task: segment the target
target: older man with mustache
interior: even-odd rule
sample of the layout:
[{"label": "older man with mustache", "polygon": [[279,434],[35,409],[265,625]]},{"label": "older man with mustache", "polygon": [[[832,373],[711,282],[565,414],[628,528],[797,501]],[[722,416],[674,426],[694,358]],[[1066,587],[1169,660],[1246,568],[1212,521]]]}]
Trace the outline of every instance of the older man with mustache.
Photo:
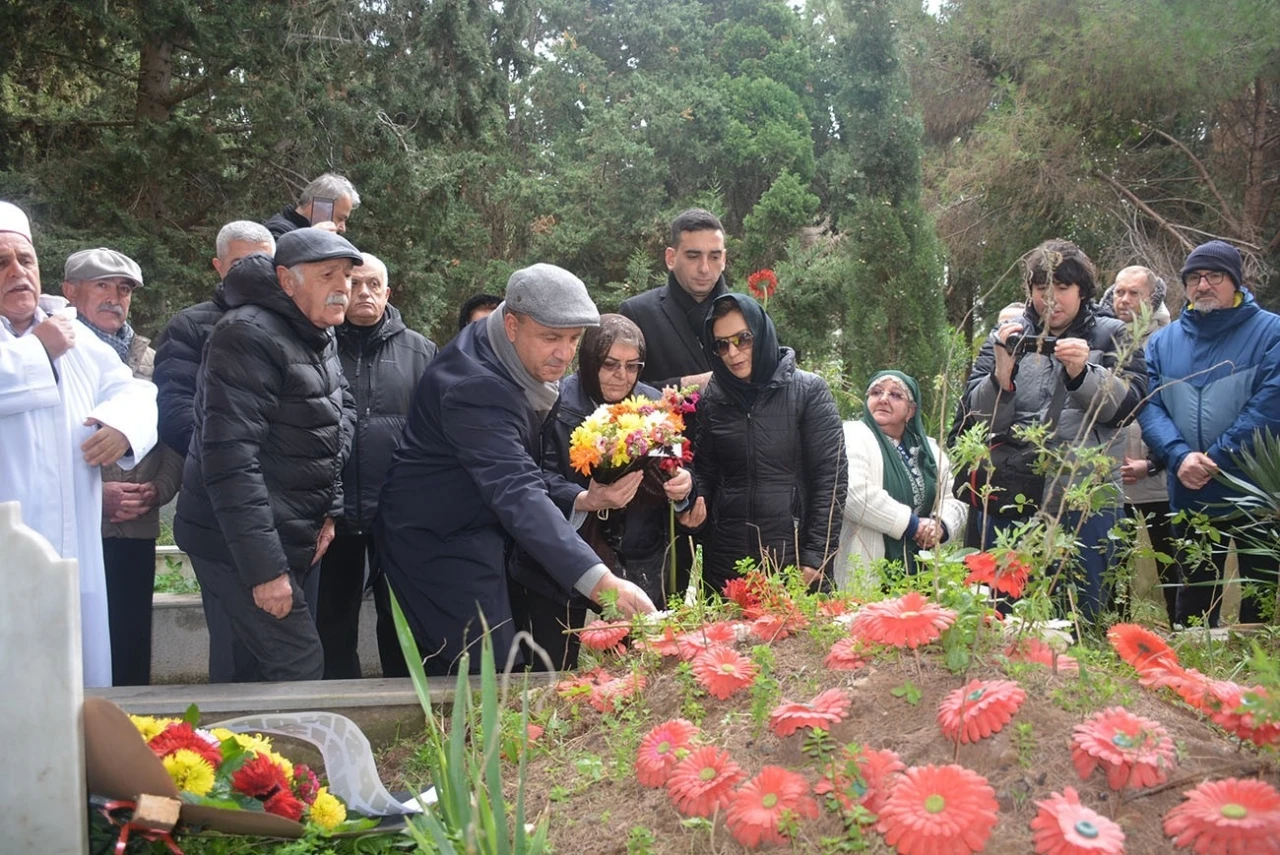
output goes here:
[{"label": "older man with mustache", "polygon": [[231,268],[223,283],[229,309],[209,336],[197,381],[193,430],[174,527],[177,543],[188,553],[201,586],[210,632],[212,682],[274,681],[320,679],[323,673],[323,651],[311,611],[316,568],[334,536],[334,520],[343,514],[342,472],[354,424],[354,403],[342,373],[332,328],[343,323],[351,291],[351,269],[363,260],[358,250],[338,234],[304,227],[280,238],[274,260],[262,254],[250,255]]}]

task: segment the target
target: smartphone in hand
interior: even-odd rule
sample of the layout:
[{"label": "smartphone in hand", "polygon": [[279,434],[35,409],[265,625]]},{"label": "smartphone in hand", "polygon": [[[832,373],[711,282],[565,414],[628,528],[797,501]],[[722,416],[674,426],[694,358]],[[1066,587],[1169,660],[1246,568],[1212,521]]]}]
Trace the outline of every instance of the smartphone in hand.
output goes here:
[{"label": "smartphone in hand", "polygon": [[333,220],[335,200],[331,198],[320,197],[316,197],[312,200],[311,215],[311,221],[312,225],[322,222],[328,222]]}]

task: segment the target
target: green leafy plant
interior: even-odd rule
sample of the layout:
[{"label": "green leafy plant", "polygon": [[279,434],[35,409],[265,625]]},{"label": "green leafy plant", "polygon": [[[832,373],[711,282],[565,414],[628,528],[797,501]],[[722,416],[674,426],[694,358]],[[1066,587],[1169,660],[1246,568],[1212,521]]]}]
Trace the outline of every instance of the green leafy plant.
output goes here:
[{"label": "green leafy plant", "polygon": [[890,694],[905,701],[910,705],[914,706],[918,705],[922,698],[922,690],[912,682],[908,680],[902,685],[890,689]]}]

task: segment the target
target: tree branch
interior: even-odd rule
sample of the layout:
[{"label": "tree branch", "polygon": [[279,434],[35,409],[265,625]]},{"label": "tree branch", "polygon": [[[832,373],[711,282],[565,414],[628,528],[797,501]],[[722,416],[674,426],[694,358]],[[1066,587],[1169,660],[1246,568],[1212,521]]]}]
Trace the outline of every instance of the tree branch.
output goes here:
[{"label": "tree branch", "polygon": [[1120,182],[1098,169],[1093,169],[1092,174],[1109,185],[1124,198],[1149,217],[1161,228],[1172,236],[1189,252],[1194,249],[1194,245],[1181,233],[1177,227],[1159,214],[1127,188],[1123,186]]},{"label": "tree branch", "polygon": [[1238,221],[1228,213],[1229,207],[1203,163],[1188,147],[1179,140],[1162,130],[1138,121],[1139,127],[1148,132],[1158,135],[1180,150],[1192,164],[1211,193],[1218,202],[1224,219],[1238,235],[1244,233]]},{"label": "tree branch", "polygon": [[231,62],[219,68],[214,70],[208,74],[199,82],[188,86],[176,88],[162,100],[166,107],[171,108],[210,89],[216,80],[220,80],[239,66],[237,62]]}]

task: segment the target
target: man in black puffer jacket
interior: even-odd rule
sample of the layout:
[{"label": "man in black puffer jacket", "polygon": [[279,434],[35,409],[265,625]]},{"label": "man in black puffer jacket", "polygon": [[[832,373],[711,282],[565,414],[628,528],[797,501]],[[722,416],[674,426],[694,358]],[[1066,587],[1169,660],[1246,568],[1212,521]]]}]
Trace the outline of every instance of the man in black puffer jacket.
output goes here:
[{"label": "man in black puffer jacket", "polygon": [[180,454],[187,455],[193,426],[195,389],[204,346],[209,334],[228,308],[222,282],[233,265],[243,257],[259,252],[271,258],[275,253],[275,240],[263,225],[249,221],[235,221],[222,226],[216,240],[216,255],[211,262],[219,277],[219,283],[211,300],[184,309],[173,317],[156,341],[153,380],[158,389],[159,431],[161,441]]},{"label": "man in black puffer jacket", "polygon": [[322,557],[334,533],[334,520],[344,512],[340,475],[351,438],[354,410],[330,328],[342,323],[350,294],[350,270],[363,258],[349,242],[334,233],[308,227],[281,237],[274,261],[260,254],[243,258],[224,279],[224,295],[230,308],[209,336],[197,384],[194,429],[174,526],[176,542],[188,553],[201,586],[206,612],[223,613],[229,623],[232,639],[214,637],[221,622],[210,620],[211,665],[218,645],[239,645],[232,673],[210,673],[210,681],[319,679],[323,673],[323,652],[303,588],[303,580]]},{"label": "man in black puffer jacket", "polygon": [[409,676],[394,628],[386,579],[382,574],[372,532],[379,494],[394,452],[399,443],[414,390],[427,365],[437,352],[436,344],[405,325],[398,310],[387,302],[390,295],[387,267],[376,257],[365,252],[363,264],[351,271],[352,297],[345,321],[336,331],[341,364],[356,404],[356,428],[350,456],[343,473],[345,513],[337,525],[337,534],[322,562],[316,621],[325,653],[325,679],[355,679],[361,676],[358,652],[359,622],[367,556],[377,609],[377,637],[383,677]]}]

